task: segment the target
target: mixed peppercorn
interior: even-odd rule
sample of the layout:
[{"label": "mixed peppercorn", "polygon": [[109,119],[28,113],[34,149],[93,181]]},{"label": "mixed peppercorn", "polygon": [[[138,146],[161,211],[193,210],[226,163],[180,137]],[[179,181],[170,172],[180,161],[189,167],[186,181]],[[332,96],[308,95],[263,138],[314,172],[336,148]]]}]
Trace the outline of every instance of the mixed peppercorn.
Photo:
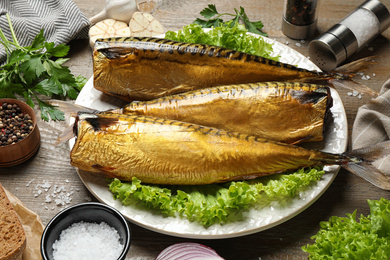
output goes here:
[{"label": "mixed peppercorn", "polygon": [[292,24],[301,26],[308,25],[314,22],[316,18],[316,12],[317,4],[318,0],[288,0],[286,5],[285,14],[285,18]]},{"label": "mixed peppercorn", "polygon": [[17,104],[2,103],[0,106],[0,146],[4,146],[13,144],[23,139],[29,135],[32,131],[34,127],[32,119],[30,115],[21,111],[21,109]]}]

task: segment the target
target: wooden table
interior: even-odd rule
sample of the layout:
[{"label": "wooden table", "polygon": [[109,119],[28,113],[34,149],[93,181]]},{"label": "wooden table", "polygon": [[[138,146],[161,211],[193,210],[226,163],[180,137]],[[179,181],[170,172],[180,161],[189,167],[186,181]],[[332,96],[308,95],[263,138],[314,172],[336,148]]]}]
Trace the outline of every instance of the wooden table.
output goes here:
[{"label": "wooden table", "polygon": [[[381,190],[345,170],[341,170],[333,183],[323,196],[301,214],[282,224],[268,230],[251,235],[235,238],[215,240],[200,240],[196,241],[214,248],[222,257],[229,259],[306,259],[308,255],[301,250],[302,246],[312,242],[309,238],[319,230],[319,221],[326,221],[332,216],[344,216],[358,208],[358,214],[369,215],[367,199],[390,198],[389,192]],[[59,211],[70,205],[95,199],[88,191],[69,162],[69,149],[67,143],[56,147],[53,142],[66,126],[64,122],[38,122],[41,133],[41,146],[36,156],[27,162],[11,168],[0,168],[0,182],[29,208],[38,214],[45,224]],[[285,37],[281,31],[281,23],[284,0],[240,0],[224,1],[220,0],[208,1],[200,0],[196,1],[188,0],[177,1],[173,0],[155,0],[141,4],[143,10],[151,12],[168,30],[177,30],[190,23],[199,16],[199,12],[210,3],[215,4],[220,12],[233,12],[233,8],[243,6],[251,20],[262,20],[265,25],[264,29],[271,38],[283,43],[289,43],[290,47],[308,56],[308,42],[295,41]],[[364,72],[372,79],[359,81],[378,91],[384,82],[390,78],[390,28],[372,43],[351,58],[352,60],[371,55],[377,56],[378,63],[369,68]],[[165,248],[174,243],[195,240],[173,237],[150,231],[132,224],[132,245],[127,259],[153,259]],[[358,0],[346,0],[341,2],[337,0],[324,0],[320,3],[318,27],[318,33],[323,32],[339,21],[363,2]],[[87,78],[92,77],[92,66],[91,51],[87,39],[71,42],[70,60],[66,64],[75,75],[81,75]],[[346,110],[350,135],[358,108],[370,100],[370,96],[363,96],[361,99],[348,95],[348,90],[338,89]],[[75,0],[76,4],[88,18],[102,10],[106,0]],[[56,205],[55,201],[46,202],[46,196],[51,194],[56,187],[63,187],[63,191],[72,194],[67,196],[71,201],[64,205]],[[390,0],[381,1],[390,9]],[[50,191],[45,191],[45,184],[51,185]]]}]

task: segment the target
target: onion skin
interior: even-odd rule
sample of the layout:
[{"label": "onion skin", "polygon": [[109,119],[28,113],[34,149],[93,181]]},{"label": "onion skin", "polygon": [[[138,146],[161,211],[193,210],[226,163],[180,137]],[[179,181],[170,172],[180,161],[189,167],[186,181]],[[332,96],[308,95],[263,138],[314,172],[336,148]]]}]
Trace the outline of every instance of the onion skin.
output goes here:
[{"label": "onion skin", "polygon": [[182,243],[177,243],[170,246],[165,249],[157,256],[156,260],[198,260],[202,259],[213,260],[221,260],[225,259],[218,255],[216,251],[211,248],[204,245],[198,243],[188,242]]}]

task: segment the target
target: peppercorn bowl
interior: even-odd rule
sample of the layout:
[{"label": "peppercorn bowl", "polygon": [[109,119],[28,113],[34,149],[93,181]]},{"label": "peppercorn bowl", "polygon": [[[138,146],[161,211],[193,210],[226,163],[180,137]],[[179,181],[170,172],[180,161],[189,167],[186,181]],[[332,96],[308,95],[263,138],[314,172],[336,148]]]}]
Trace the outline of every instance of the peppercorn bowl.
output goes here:
[{"label": "peppercorn bowl", "polygon": [[41,237],[41,253],[43,260],[64,259],[92,259],[101,258],[102,254],[107,259],[124,260],[129,250],[131,238],[129,224],[119,211],[108,205],[97,202],[86,202],[71,206],[63,210],[53,217],[46,226]]},{"label": "peppercorn bowl", "polygon": [[15,99],[4,98],[0,100],[0,167],[9,167],[17,165],[24,162],[32,157],[38,150],[40,146],[40,134],[35,113],[33,109],[25,102]]}]

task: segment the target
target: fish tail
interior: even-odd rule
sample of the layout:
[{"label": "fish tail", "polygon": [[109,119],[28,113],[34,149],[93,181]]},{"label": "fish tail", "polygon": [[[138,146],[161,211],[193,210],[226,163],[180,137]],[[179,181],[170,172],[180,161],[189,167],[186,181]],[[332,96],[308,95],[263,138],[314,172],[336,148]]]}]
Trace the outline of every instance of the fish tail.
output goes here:
[{"label": "fish tail", "polygon": [[390,190],[390,174],[382,171],[375,167],[372,163],[377,160],[382,158],[390,154],[390,140],[388,141],[382,142],[372,146],[358,149],[347,152],[342,155],[349,158],[349,160],[341,165],[346,169],[364,179],[376,186],[382,189],[386,190]]},{"label": "fish tail", "polygon": [[333,72],[345,74],[352,76],[357,75],[355,74],[367,68],[371,65],[377,63],[374,56],[369,56],[346,64],[335,69]]},{"label": "fish tail", "polygon": [[360,93],[369,95],[373,97],[376,97],[380,94],[363,84],[357,82],[352,79],[345,80],[335,79],[331,79],[327,81],[335,87],[340,87],[348,89]]},{"label": "fish tail", "polygon": [[98,112],[97,110],[72,103],[72,102],[60,100],[48,100],[47,103],[58,108],[58,109],[71,116],[76,116],[78,112],[83,111],[83,112],[94,113]]},{"label": "fish tail", "polygon": [[[71,102],[59,100],[50,100],[46,102],[51,105],[56,107],[71,117],[77,118],[80,113],[91,113],[95,114],[100,112],[100,111],[90,108],[75,104]],[[60,145],[68,141],[74,137],[75,137],[74,130],[75,124],[70,124],[58,137],[56,141],[55,140],[55,145]]]},{"label": "fish tail", "polygon": [[360,59],[344,65],[339,67],[333,71],[329,73],[329,77],[328,82],[334,86],[342,87],[345,88],[375,97],[378,96],[378,92],[375,91],[363,84],[357,82],[352,79],[357,76],[359,72],[365,69],[376,62],[373,57],[366,57],[361,59]]},{"label": "fish tail", "polygon": [[75,137],[74,128],[74,124],[72,124],[66,128],[58,137],[54,144],[56,145],[60,145],[68,141],[74,137]]}]

